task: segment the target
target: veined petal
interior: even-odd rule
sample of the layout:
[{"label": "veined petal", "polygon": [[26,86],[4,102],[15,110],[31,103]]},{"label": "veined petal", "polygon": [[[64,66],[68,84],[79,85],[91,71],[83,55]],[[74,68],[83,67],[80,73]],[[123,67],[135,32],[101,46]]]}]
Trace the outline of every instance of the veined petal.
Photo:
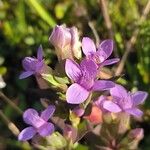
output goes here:
[{"label": "veined petal", "polygon": [[52,105],[48,106],[43,112],[42,110],[41,117],[42,119],[46,121],[48,121],[52,116],[55,111],[55,109],[56,109],[54,105]]},{"label": "veined petal", "polygon": [[34,72],[32,71],[24,71],[26,72],[22,72],[19,77],[19,79],[23,79],[28,77],[34,74]]},{"label": "veined petal", "polygon": [[87,59],[83,59],[80,64],[82,73],[83,76],[84,74],[84,78],[88,79],[92,79],[96,77],[97,73],[97,66],[95,62],[91,60]]},{"label": "veined petal", "polygon": [[127,109],[124,111],[138,118],[142,116],[143,114],[143,113],[140,109],[136,108],[130,108],[132,109]]},{"label": "veined petal", "polygon": [[115,87],[111,88],[110,90],[110,94],[115,97],[123,98],[127,98],[128,94],[125,88],[122,86],[118,84],[115,84]]},{"label": "veined petal", "polygon": [[50,135],[53,133],[55,129],[54,130],[54,125],[51,123],[45,123],[44,125],[39,128],[38,129],[38,133],[43,137]]},{"label": "veined petal", "polygon": [[114,59],[109,59],[104,61],[104,62],[100,64],[100,67],[114,64],[120,61],[120,59],[118,58],[112,58]]},{"label": "veined petal", "polygon": [[43,57],[43,50],[42,45],[40,45],[37,52],[37,59],[40,61],[42,61]]},{"label": "veined petal", "polygon": [[32,127],[28,127],[23,130],[21,132],[18,137],[18,140],[21,141],[26,141],[32,138],[36,133],[36,129]]},{"label": "veined petal", "polygon": [[88,91],[79,85],[80,84],[75,83],[71,85],[68,89],[66,93],[66,99],[68,103],[75,104],[79,104],[83,102],[87,99],[89,95],[89,91]]},{"label": "veined petal", "polygon": [[87,56],[91,54],[96,52],[96,48],[94,43],[90,38],[86,37],[85,36],[82,40],[82,47],[83,53]]},{"label": "veined petal", "polygon": [[111,101],[104,101],[103,104],[103,108],[111,112],[117,113],[122,111],[121,110],[121,109],[118,105]]},{"label": "veined petal", "polygon": [[135,106],[136,106],[144,102],[148,95],[148,93],[146,92],[140,91],[138,91],[136,92],[131,95],[134,107]]},{"label": "veined petal", "polygon": [[24,122],[28,124],[33,126],[33,127],[37,128],[43,125],[45,122],[42,118],[39,117],[38,112],[34,109],[30,108],[26,110],[23,115]]},{"label": "veined petal", "polygon": [[113,50],[113,41],[109,39],[110,40],[105,40],[99,45],[97,53],[98,53],[101,59],[101,61],[106,60],[111,54]]},{"label": "veined petal", "polygon": [[108,90],[114,87],[115,85],[116,84],[111,81],[103,80],[99,80],[95,81],[95,82],[92,89],[94,90],[92,91],[99,91]]},{"label": "veined petal", "polygon": [[77,82],[82,74],[80,68],[80,66],[75,62],[69,59],[67,59],[65,65],[65,70],[68,77],[72,80],[76,82]]}]

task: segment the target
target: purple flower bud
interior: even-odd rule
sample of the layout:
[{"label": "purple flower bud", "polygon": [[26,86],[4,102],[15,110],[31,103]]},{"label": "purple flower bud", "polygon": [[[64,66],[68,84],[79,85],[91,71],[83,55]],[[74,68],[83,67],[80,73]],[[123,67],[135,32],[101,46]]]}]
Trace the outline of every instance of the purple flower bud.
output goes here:
[{"label": "purple flower bud", "polygon": [[76,107],[72,110],[75,114],[76,115],[79,117],[80,117],[84,114],[85,110],[79,106]]},{"label": "purple flower bud", "polygon": [[73,27],[71,28],[67,28],[61,25],[62,26],[58,26],[58,24],[53,30],[51,36],[50,34],[49,40],[54,47],[55,47],[57,56],[59,60],[62,60],[68,58],[73,59],[73,57],[80,58],[81,56],[80,44],[79,39],[77,28]]},{"label": "purple flower bud", "polygon": [[139,141],[142,139],[143,139],[144,135],[144,130],[141,128],[137,128],[132,130],[131,130],[129,134],[129,138],[130,137],[133,139],[135,139]]}]

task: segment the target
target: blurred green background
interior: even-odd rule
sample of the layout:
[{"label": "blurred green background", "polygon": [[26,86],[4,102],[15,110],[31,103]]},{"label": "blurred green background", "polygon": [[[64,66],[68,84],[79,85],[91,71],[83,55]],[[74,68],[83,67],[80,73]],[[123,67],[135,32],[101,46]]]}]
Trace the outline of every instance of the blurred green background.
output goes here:
[{"label": "blurred green background", "polygon": [[[145,20],[140,19],[144,9],[149,1],[150,0],[111,0],[105,1],[107,5],[107,12],[110,18],[111,23],[105,21],[106,14],[102,4],[103,0],[0,0],[0,90],[23,110],[29,107],[35,107],[40,109],[39,97],[36,94],[37,85],[33,77],[23,80],[19,80],[18,77],[22,69],[21,60],[26,56],[31,56],[36,55],[36,50],[41,43],[43,45],[46,62],[53,68],[57,60],[52,46],[49,42],[48,39],[53,28],[57,24],[65,24],[70,27],[75,26],[79,29],[80,37],[87,36],[98,40],[97,35],[101,40],[109,38],[113,38],[115,43],[114,55],[121,58],[124,54],[127,48],[127,44],[135,32],[137,32],[135,43],[132,47],[127,59],[125,62],[125,66],[123,72],[124,76],[118,81],[129,89],[134,90],[144,90],[150,92],[150,13],[148,13]],[[0,150],[4,150],[29,149],[25,145],[21,145],[17,140],[17,139],[7,127],[8,119],[14,122],[19,129],[22,129],[24,126],[21,115],[16,112],[10,105],[0,99]],[[150,125],[150,100],[149,97],[143,107],[145,114],[142,121],[133,122],[133,127],[143,127],[145,131],[145,137],[140,144],[140,148],[143,150],[150,150],[150,131],[149,133]],[[117,65],[112,68],[115,70]],[[2,117],[4,113],[6,118]],[[6,84],[6,87],[2,87]]]}]

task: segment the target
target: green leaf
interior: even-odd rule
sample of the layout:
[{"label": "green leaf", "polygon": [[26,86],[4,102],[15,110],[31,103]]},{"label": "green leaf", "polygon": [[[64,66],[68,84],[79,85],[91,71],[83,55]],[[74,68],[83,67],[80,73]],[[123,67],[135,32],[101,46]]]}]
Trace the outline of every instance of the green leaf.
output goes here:
[{"label": "green leaf", "polygon": [[35,10],[44,21],[48,23],[51,27],[54,27],[56,24],[55,20],[54,20],[50,14],[46,11],[42,5],[43,4],[39,4],[41,3],[37,0],[26,0],[26,3],[31,7],[35,9]]}]

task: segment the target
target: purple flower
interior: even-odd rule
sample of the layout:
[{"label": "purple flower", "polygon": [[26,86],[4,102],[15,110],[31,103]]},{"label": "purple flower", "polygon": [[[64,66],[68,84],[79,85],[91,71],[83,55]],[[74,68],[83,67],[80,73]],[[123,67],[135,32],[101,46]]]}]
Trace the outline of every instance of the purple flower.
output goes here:
[{"label": "purple flower", "polygon": [[116,83],[115,87],[114,87],[110,89],[110,93],[113,98],[112,101],[108,101],[108,100],[103,102],[103,108],[111,112],[117,113],[120,112],[125,112],[132,115],[136,117],[141,117],[143,113],[140,109],[137,108],[138,105],[143,103],[147,97],[148,95],[147,93],[142,91],[138,91],[134,93],[127,92],[125,88],[120,85],[117,85]]},{"label": "purple flower", "polygon": [[62,26],[58,26],[58,24],[53,30],[51,36],[50,34],[49,40],[55,48],[56,49],[56,53],[58,57],[59,61],[60,60],[68,58],[73,59],[74,55],[76,58],[80,58],[81,56],[81,51],[79,47],[80,47],[79,37],[77,28],[73,27],[71,28],[67,28],[61,25]]},{"label": "purple flower", "polygon": [[85,59],[81,61],[80,65],[73,61],[67,58],[65,66],[65,70],[67,75],[71,80],[75,82],[69,87],[66,93],[66,98],[68,103],[75,104],[79,104],[83,102],[88,98],[89,94],[93,91],[100,91],[107,90],[113,87],[114,85],[114,83],[110,81],[102,80],[96,80],[97,71],[97,67],[95,63],[91,60]]},{"label": "purple flower", "polygon": [[96,47],[94,43],[90,38],[86,37],[85,36],[82,40],[82,48],[83,52],[89,60],[90,59],[91,59],[100,67],[113,64],[118,62],[119,60],[119,58],[108,59],[107,61],[107,58],[112,54],[113,48],[113,41],[111,40],[104,40],[99,46],[97,51],[96,52]]},{"label": "purple flower", "polygon": [[37,54],[37,58],[29,57],[25,57],[22,62],[23,67],[25,71],[21,73],[22,74],[18,77],[21,79],[27,78],[28,77],[34,74],[36,75],[41,74],[41,72],[44,66],[43,54],[43,50],[41,45],[38,49]]},{"label": "purple flower", "polygon": [[24,122],[27,124],[31,125],[32,126],[28,127],[21,131],[21,132],[18,137],[19,140],[22,141],[26,141],[30,139],[37,133],[41,136],[44,137],[50,135],[54,132],[54,125],[51,123],[47,121],[52,117],[52,116],[55,110],[55,106],[51,105],[43,111],[40,116],[39,116],[38,112],[34,109],[31,108],[26,110],[23,115]]}]

